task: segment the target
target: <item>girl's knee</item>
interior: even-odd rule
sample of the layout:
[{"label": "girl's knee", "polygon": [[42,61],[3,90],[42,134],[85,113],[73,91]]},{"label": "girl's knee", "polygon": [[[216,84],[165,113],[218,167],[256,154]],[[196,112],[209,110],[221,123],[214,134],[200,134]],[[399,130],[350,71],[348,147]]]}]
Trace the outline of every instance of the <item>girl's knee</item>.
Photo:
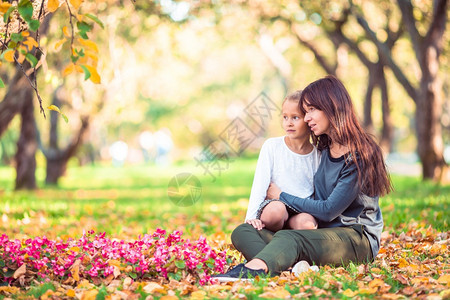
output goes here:
[{"label": "girl's knee", "polygon": [[281,221],[285,222],[288,218],[288,214],[285,206],[282,202],[278,201],[274,201],[270,203],[263,209],[260,219],[264,223],[276,221]]}]

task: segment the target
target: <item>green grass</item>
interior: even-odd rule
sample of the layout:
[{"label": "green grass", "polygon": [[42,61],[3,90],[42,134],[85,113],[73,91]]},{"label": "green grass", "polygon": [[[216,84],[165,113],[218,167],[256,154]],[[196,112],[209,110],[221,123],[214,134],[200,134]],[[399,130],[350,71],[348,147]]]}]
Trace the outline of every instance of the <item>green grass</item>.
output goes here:
[{"label": "green grass", "polygon": [[[169,230],[183,230],[185,238],[197,238],[202,234],[218,242],[229,243],[229,233],[244,220],[255,167],[256,159],[240,159],[233,161],[220,175],[215,171],[216,179],[204,174],[202,169],[192,163],[181,164],[168,168],[145,165],[120,167],[105,166],[71,167],[57,188],[43,186],[44,170],[39,169],[37,174],[40,190],[13,192],[14,170],[9,167],[0,167],[0,231],[12,238],[25,238],[45,235],[50,238],[80,237],[83,232],[91,229],[122,239],[136,239],[139,235],[153,232],[157,227]],[[412,228],[426,228],[430,226],[440,232],[449,231],[449,216],[450,186],[437,185],[431,182],[423,182],[418,177],[392,176],[395,191],[380,200],[386,231],[398,233]],[[323,289],[333,298],[351,299],[343,294],[344,290],[357,291],[363,278],[357,265],[351,264],[343,268],[321,268],[319,272],[293,282],[275,283],[293,295],[315,299],[321,298],[316,292]],[[168,198],[168,184],[175,175],[186,172],[192,173],[200,179],[202,194],[200,200],[190,207],[179,207]],[[366,273],[365,278],[381,276],[390,287],[389,293],[399,293],[405,287],[396,277],[399,272],[396,267],[386,269],[379,260],[370,264],[367,268],[379,268],[374,274]],[[431,258],[437,260],[437,254],[429,255],[429,247],[421,250],[406,243],[388,258],[395,262],[401,257],[412,260],[427,261]],[[258,299],[260,295],[274,288],[273,281],[264,279],[254,283],[251,287],[244,286],[231,293],[224,291],[228,298],[236,297],[237,293],[243,294],[249,299]],[[37,298],[55,286],[50,283],[32,285],[22,297]],[[103,286],[97,286],[99,300],[108,294]],[[141,290],[137,290],[143,299],[148,295]],[[374,299],[375,295],[359,294],[365,297]],[[236,253],[236,260],[243,259]],[[421,253],[416,255],[412,250]],[[181,290],[176,290],[178,296]]]},{"label": "green grass", "polygon": [[[20,234],[31,235],[38,232],[52,236],[80,234],[84,228],[115,235],[136,235],[146,233],[158,227],[170,229],[183,229],[188,233],[197,233],[212,234],[219,231],[229,233],[244,218],[256,163],[255,159],[237,159],[220,173],[215,172],[216,178],[203,174],[202,169],[192,164],[185,164],[168,168],[152,166],[132,166],[122,167],[103,166],[71,167],[61,181],[59,187],[47,187],[43,185],[43,170],[37,171],[39,184],[44,188],[30,192],[14,192],[12,188],[14,181],[14,170],[9,167],[0,167],[0,187],[6,187],[0,193],[0,214],[9,221],[0,222],[1,228],[8,235]],[[392,176],[395,191],[380,200],[386,227],[400,232],[410,222],[418,222],[425,226],[430,225],[440,231],[447,231],[449,222],[448,209],[450,198],[450,185],[442,186],[413,177]],[[169,182],[173,176],[185,172],[192,173],[200,179],[202,194],[200,200],[192,206],[180,207],[174,204],[167,195]],[[38,226],[30,230],[30,223]]]}]

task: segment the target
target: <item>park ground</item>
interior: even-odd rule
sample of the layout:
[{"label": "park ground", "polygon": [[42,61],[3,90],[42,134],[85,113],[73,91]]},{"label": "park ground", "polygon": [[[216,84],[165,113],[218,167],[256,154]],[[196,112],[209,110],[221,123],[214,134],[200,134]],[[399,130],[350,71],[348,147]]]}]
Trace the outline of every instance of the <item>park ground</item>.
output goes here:
[{"label": "park ground", "polygon": [[[128,267],[119,261],[109,262],[118,272],[108,278],[87,276],[82,271],[87,269],[84,260],[73,265],[61,276],[48,276],[47,280],[38,277],[35,272],[6,261],[7,249],[0,247],[1,278],[14,276],[9,285],[0,283],[0,298],[26,299],[33,298],[56,299],[174,299],[181,298],[202,299],[237,298],[244,299],[267,298],[331,298],[356,299],[365,298],[402,299],[410,298],[448,299],[450,294],[449,241],[449,220],[450,186],[421,181],[419,177],[392,174],[395,192],[380,199],[385,225],[380,252],[374,262],[364,265],[349,265],[344,267],[324,266],[317,272],[306,272],[297,277],[287,272],[272,278],[256,278],[253,283],[213,284],[200,284],[182,261],[177,261],[167,276],[160,274],[144,277],[135,274],[133,267]],[[180,164],[172,167],[142,166],[113,167],[100,165],[70,168],[58,187],[47,187],[31,192],[13,192],[14,169],[7,167],[0,167],[0,231],[11,240],[19,240],[22,248],[27,241],[45,237],[50,241],[80,240],[90,230],[106,239],[118,241],[135,241],[162,228],[169,234],[180,229],[182,239],[195,241],[203,236],[214,251],[225,251],[227,258],[225,269],[244,260],[230,245],[230,233],[244,218],[256,160],[239,158],[214,178],[199,171],[198,167],[191,163]],[[201,196],[195,204],[185,207],[175,205],[168,197],[168,186],[171,178],[180,173],[196,173],[200,182]],[[38,181],[43,182],[44,170],[38,169]],[[69,253],[77,253],[79,247],[72,247]]]}]

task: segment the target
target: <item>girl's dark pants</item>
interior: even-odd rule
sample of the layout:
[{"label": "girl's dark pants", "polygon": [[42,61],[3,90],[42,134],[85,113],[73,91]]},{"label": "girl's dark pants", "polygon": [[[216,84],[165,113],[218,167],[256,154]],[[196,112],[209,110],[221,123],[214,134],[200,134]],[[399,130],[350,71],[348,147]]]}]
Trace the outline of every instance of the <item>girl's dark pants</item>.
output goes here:
[{"label": "girl's dark pants", "polygon": [[306,260],[309,264],[324,265],[328,264],[336,266],[345,265],[351,262],[358,264],[370,262],[373,259],[368,238],[363,234],[363,225],[356,225],[348,227],[325,228],[309,230],[281,230],[275,233],[265,229],[257,230],[251,225],[245,223],[238,226],[232,233],[231,238],[233,244],[244,256],[248,261],[254,258],[262,259],[267,265],[270,273],[275,274],[286,270],[300,260]]}]

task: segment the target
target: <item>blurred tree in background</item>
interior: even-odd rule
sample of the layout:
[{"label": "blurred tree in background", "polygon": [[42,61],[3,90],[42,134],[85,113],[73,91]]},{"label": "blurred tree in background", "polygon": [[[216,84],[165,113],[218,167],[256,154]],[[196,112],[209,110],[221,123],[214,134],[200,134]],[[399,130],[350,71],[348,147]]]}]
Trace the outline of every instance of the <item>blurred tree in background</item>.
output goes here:
[{"label": "blurred tree in background", "polygon": [[[449,78],[448,65],[449,38],[447,18],[449,13],[447,0],[423,1],[278,1],[122,1],[82,1],[76,14],[84,17],[88,27],[75,27],[75,32],[89,38],[75,38],[76,46],[72,45],[66,10],[59,9],[49,16],[48,29],[41,23],[39,44],[45,55],[39,57],[41,73],[35,78],[45,106],[56,105],[60,113],[52,111],[49,120],[33,114],[39,114],[33,107],[33,88],[19,70],[15,71],[3,54],[0,74],[6,86],[0,93],[0,127],[2,159],[6,164],[11,162],[13,143],[19,139],[15,162],[17,171],[16,187],[35,187],[35,164],[47,163],[47,183],[56,183],[74,155],[83,163],[110,159],[109,147],[116,141],[124,141],[128,146],[128,155],[136,161],[143,161],[143,151],[139,136],[144,133],[167,132],[175,142],[173,157],[192,160],[198,150],[215,140],[231,121],[242,113],[247,104],[263,90],[278,105],[287,92],[297,89],[326,74],[333,74],[340,78],[349,89],[365,128],[376,135],[386,152],[410,151],[416,146],[423,168],[423,177],[438,180],[445,176],[444,137],[449,136],[450,124],[448,97]],[[272,122],[265,135],[282,135],[278,122]],[[73,62],[73,47],[84,56]],[[19,128],[19,113],[29,126]],[[22,157],[22,149],[28,149],[28,159]]]}]

